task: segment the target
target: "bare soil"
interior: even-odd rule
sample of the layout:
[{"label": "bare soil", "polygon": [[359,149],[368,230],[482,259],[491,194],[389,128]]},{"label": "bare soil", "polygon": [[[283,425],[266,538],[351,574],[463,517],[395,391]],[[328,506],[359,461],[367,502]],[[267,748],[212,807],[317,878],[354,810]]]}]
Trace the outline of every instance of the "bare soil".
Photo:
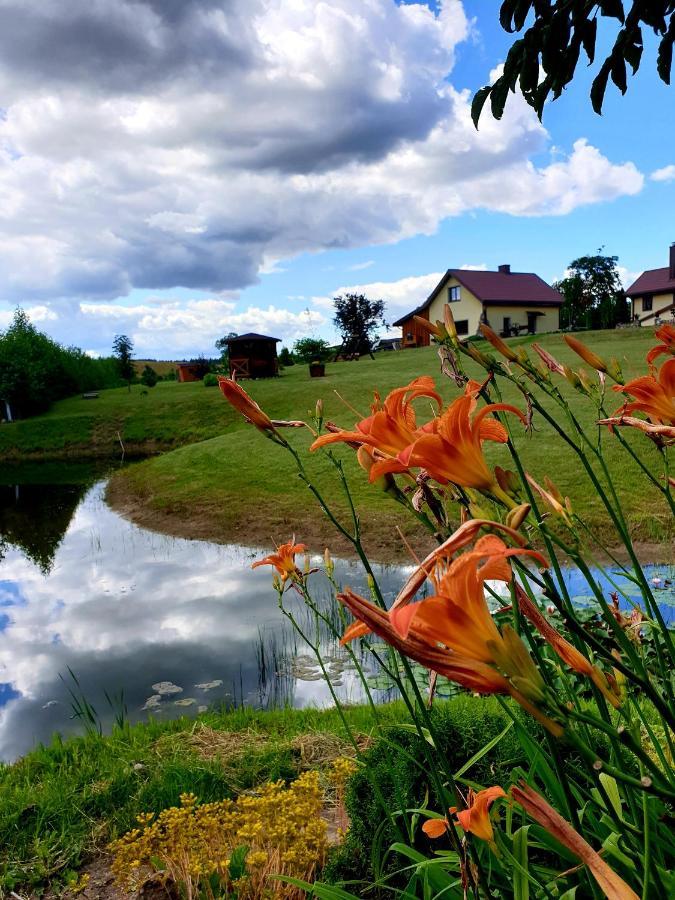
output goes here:
[{"label": "bare soil", "polygon": [[[115,478],[109,482],[105,499],[116,512],[139,526],[162,534],[194,540],[204,540],[222,544],[235,543],[251,546],[269,547],[273,545],[275,536],[295,533],[299,536],[311,535],[312,547],[329,546],[333,555],[348,558],[355,556],[353,546],[334,529],[330,522],[319,514],[315,506],[295,509],[292,521],[271,507],[249,507],[246,518],[226,527],[219,515],[220,510],[211,506],[207,498],[194,508],[154,509],[131,489],[125,479]],[[383,564],[408,564],[412,562],[406,542],[410,544],[415,554],[421,559],[436,545],[428,534],[421,534],[412,526],[410,531],[404,531],[405,539],[387,523],[383,526],[376,520],[368,522],[363,542],[371,561]],[[675,549],[670,543],[641,541],[634,544],[636,554],[643,564],[672,564],[675,560]],[[627,551],[621,546],[612,551],[613,556],[621,562],[628,562]]]}]

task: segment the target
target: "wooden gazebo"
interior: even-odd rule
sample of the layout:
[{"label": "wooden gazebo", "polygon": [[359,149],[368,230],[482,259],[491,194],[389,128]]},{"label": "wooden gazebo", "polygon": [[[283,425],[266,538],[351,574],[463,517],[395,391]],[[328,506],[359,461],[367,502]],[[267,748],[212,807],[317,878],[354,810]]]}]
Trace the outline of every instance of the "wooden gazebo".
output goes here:
[{"label": "wooden gazebo", "polygon": [[277,357],[276,344],[280,339],[255,333],[248,333],[228,339],[229,369],[230,376],[237,379],[244,378],[274,377],[278,375],[279,370]]}]

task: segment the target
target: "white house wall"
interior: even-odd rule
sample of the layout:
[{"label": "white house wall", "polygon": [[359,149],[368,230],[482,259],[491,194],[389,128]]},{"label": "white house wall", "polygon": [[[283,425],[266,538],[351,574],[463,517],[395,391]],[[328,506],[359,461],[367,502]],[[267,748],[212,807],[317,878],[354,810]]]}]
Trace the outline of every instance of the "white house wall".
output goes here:
[{"label": "white house wall", "polygon": [[491,328],[498,333],[502,332],[505,317],[510,318],[511,326],[519,325],[526,329],[528,322],[527,312],[538,312],[542,314],[537,316],[536,329],[537,333],[553,332],[559,330],[559,307],[538,306],[534,304],[525,306],[510,306],[498,304],[493,306],[487,305],[486,310],[488,322]]},{"label": "white house wall", "polygon": [[[429,318],[431,322],[444,321],[444,307],[447,302],[451,309],[455,321],[468,320],[468,335],[472,335],[477,333],[482,311],[482,303],[478,298],[456,280],[453,277],[432,302],[429,308]],[[450,287],[460,286],[460,300],[450,302],[449,297]]]}]

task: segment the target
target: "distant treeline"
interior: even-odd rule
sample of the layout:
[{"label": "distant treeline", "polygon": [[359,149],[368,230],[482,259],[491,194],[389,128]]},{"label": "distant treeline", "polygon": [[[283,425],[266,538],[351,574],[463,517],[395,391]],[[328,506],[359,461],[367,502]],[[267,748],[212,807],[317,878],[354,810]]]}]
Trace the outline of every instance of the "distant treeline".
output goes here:
[{"label": "distant treeline", "polygon": [[123,383],[120,377],[116,360],[112,357],[93,359],[78,348],[63,346],[37,330],[22,310],[18,309],[10,326],[0,334],[0,419],[7,418],[7,403],[13,418],[22,418],[46,411],[53,401],[78,393],[119,386]]}]

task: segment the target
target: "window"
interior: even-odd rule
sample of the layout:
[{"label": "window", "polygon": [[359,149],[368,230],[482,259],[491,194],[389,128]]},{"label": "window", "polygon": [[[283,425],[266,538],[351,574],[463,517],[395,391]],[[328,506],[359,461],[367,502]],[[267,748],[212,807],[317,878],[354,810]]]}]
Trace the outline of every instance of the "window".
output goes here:
[{"label": "window", "polygon": [[468,335],[468,320],[456,320],[455,323],[456,330],[458,335]]},{"label": "window", "polygon": [[461,299],[460,292],[460,286],[454,286],[449,288],[449,302],[456,302]]},{"label": "window", "polygon": [[642,306],[643,312],[647,312],[652,311],[653,298],[651,296],[647,297],[643,297],[642,302]]}]

